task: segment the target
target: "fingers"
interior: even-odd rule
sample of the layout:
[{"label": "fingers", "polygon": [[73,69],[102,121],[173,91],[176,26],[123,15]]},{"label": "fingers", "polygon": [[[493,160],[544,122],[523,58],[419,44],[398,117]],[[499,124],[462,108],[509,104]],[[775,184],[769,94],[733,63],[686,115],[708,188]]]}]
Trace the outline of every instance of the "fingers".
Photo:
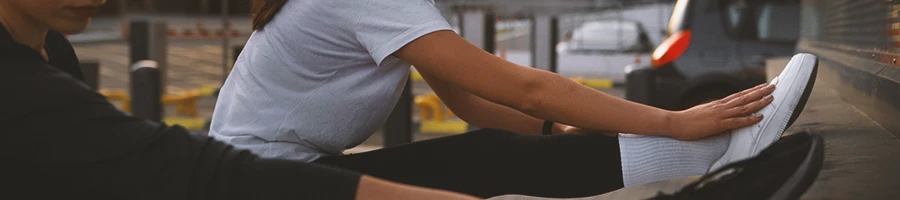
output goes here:
[{"label": "fingers", "polygon": [[768,85],[768,86],[749,92],[733,99],[725,103],[726,107],[729,108],[735,107],[742,106],[761,99],[766,96],[771,94],[775,89],[775,85]]},{"label": "fingers", "polygon": [[724,130],[728,130],[749,126],[757,123],[764,118],[760,115],[750,115],[748,116],[730,118],[723,120]]},{"label": "fingers", "polygon": [[752,114],[750,113],[756,112],[768,105],[771,104],[774,99],[772,95],[769,95],[757,101],[755,101],[747,104],[732,108],[726,111],[728,117],[746,116]]},{"label": "fingers", "polygon": [[759,85],[749,89],[744,90],[734,94],[728,96],[720,100],[722,102],[728,102],[738,97],[742,96],[746,94],[757,90],[762,88],[768,84],[761,84]]}]

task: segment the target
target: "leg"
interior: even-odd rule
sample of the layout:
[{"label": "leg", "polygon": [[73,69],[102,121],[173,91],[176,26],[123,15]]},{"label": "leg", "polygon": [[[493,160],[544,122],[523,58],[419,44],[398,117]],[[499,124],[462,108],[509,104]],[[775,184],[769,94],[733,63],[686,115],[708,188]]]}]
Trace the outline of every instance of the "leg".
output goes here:
[{"label": "leg", "polygon": [[397,182],[460,192],[485,198],[507,194],[520,194],[534,196],[563,198],[593,196],[622,188],[622,174],[617,137],[575,134],[544,136],[523,135],[492,129],[482,129],[468,133],[424,141],[359,154],[321,158],[314,162],[340,167]]},{"label": "leg", "polygon": [[676,178],[687,177],[705,174],[713,163],[724,154],[730,143],[730,133],[727,133],[695,141],[680,141],[667,137],[642,136],[627,134],[620,134],[618,139],[620,147],[624,186],[627,187]]}]

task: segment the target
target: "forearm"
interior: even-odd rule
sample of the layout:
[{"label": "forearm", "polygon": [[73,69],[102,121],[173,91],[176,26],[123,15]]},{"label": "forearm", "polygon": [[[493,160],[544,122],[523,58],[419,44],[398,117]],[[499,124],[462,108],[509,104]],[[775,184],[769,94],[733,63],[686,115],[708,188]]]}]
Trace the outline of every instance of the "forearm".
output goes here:
[{"label": "forearm", "polygon": [[578,127],[596,130],[623,133],[631,133],[645,135],[654,135],[669,136],[670,122],[672,112],[628,101],[576,83],[560,75],[534,69],[530,74],[531,83],[525,89],[530,92],[526,93],[528,103],[520,110],[532,116]]},{"label": "forearm", "polygon": [[538,135],[542,134],[542,125],[544,121],[508,107],[493,103],[476,96],[469,94],[462,100],[450,100],[454,103],[447,103],[448,106],[455,114],[468,123],[480,128],[493,128],[510,131],[522,134],[531,134]]},{"label": "forearm", "polygon": [[[506,106],[491,102],[468,92],[458,87],[442,82],[427,74],[421,74],[429,85],[441,99],[442,102],[461,119],[466,122],[477,127],[484,128],[493,128],[510,131],[522,134],[533,134],[538,135],[542,133],[542,128],[543,120],[530,116],[524,113]],[[562,132],[557,127],[553,133]]]}]

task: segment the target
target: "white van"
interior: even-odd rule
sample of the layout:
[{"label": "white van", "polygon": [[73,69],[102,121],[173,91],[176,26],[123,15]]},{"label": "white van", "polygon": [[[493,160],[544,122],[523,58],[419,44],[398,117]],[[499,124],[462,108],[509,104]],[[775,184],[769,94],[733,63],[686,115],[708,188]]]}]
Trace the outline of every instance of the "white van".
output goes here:
[{"label": "white van", "polygon": [[600,20],[586,22],[576,27],[567,33],[563,41],[556,46],[559,56],[560,73],[593,77],[609,78],[618,81],[624,80],[624,67],[636,63],[646,63],[650,61],[653,45],[643,27],[639,22],[622,20]]}]

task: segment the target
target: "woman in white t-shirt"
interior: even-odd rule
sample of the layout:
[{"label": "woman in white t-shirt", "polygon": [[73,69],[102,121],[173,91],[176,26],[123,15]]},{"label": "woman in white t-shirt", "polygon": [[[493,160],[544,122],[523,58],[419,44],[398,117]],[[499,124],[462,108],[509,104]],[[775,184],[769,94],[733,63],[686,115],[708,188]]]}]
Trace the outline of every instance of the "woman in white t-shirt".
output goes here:
[{"label": "woman in white t-shirt", "polygon": [[[641,135],[666,136],[680,140],[696,140],[758,122],[762,117],[750,115],[770,102],[765,96],[773,91],[770,87],[757,87],[724,99],[683,111],[667,111],[627,101],[579,84],[557,74],[508,62],[471,44],[455,33],[430,0],[254,0],[253,33],[221,91],[209,133],[216,138],[265,157],[285,158],[338,166],[394,181],[461,192],[483,197],[505,194],[521,194],[551,197],[573,197],[600,194],[623,187],[618,141],[615,133],[632,133]],[[429,85],[454,113],[469,124],[489,129],[352,155],[342,155],[343,151],[358,145],[374,133],[386,120],[405,86],[412,64]]]}]

